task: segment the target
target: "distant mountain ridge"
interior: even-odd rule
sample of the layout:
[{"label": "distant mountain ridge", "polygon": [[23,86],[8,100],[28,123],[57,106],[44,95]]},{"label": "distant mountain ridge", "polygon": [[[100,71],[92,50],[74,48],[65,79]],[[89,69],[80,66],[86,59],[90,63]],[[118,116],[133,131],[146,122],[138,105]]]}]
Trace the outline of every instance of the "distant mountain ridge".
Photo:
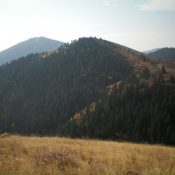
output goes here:
[{"label": "distant mountain ridge", "polygon": [[59,41],[43,37],[34,37],[36,38],[32,38],[19,43],[7,49],[0,52],[0,65],[1,65],[16,59],[18,58],[27,56],[28,54],[35,53],[40,53],[50,51],[52,51],[58,48],[65,43]]},{"label": "distant mountain ridge", "polygon": [[162,48],[154,48],[154,49],[143,51],[143,53],[147,54],[160,50]]},{"label": "distant mountain ridge", "polygon": [[162,48],[160,49],[159,49],[155,51],[148,53],[147,55],[151,60],[156,61],[175,61],[175,48]]}]

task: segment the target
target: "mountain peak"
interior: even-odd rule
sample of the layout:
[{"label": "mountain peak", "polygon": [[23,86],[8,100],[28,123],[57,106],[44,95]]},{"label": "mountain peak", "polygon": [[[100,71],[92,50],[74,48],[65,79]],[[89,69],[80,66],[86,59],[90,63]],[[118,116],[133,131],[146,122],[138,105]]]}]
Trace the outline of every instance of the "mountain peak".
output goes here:
[{"label": "mountain peak", "polygon": [[28,39],[17,44],[7,49],[0,52],[0,65],[4,64],[11,61],[21,57],[27,56],[28,54],[35,53],[39,53],[56,50],[58,48],[64,43],[56,40],[51,39],[41,36],[40,37],[36,37]]}]

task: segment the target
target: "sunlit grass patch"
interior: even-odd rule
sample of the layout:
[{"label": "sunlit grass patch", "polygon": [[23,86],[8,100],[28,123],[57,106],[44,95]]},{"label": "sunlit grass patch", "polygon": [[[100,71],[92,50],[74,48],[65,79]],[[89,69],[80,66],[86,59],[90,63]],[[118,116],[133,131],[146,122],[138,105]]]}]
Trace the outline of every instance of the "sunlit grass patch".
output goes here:
[{"label": "sunlit grass patch", "polygon": [[9,137],[0,138],[0,174],[5,175],[69,175],[108,175],[175,175],[175,148],[171,147],[158,145],[138,144],[127,143],[107,141],[92,140],[74,139],[51,137],[33,137],[11,136]]}]

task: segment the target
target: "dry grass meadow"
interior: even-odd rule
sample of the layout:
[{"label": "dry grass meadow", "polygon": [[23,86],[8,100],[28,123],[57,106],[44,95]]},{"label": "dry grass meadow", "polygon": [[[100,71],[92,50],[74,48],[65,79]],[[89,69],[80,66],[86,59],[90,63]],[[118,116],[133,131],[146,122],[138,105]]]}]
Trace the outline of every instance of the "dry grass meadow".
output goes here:
[{"label": "dry grass meadow", "polygon": [[0,137],[0,175],[70,175],[140,175],[175,175],[175,147],[170,147],[158,145],[139,144],[105,141],[93,140],[73,139],[53,137],[34,137],[12,136]]}]

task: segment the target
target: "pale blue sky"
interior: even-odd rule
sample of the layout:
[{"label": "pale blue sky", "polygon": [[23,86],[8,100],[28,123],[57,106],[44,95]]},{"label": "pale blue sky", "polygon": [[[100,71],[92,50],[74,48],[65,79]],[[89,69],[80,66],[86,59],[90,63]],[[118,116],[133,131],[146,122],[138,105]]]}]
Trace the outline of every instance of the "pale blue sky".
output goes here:
[{"label": "pale blue sky", "polygon": [[175,47],[175,0],[0,0],[0,44],[0,51],[9,47],[21,41],[28,39],[32,37],[43,36],[65,42],[69,42],[80,37],[94,36],[109,40],[117,43],[122,44],[140,51],[161,47]]}]

